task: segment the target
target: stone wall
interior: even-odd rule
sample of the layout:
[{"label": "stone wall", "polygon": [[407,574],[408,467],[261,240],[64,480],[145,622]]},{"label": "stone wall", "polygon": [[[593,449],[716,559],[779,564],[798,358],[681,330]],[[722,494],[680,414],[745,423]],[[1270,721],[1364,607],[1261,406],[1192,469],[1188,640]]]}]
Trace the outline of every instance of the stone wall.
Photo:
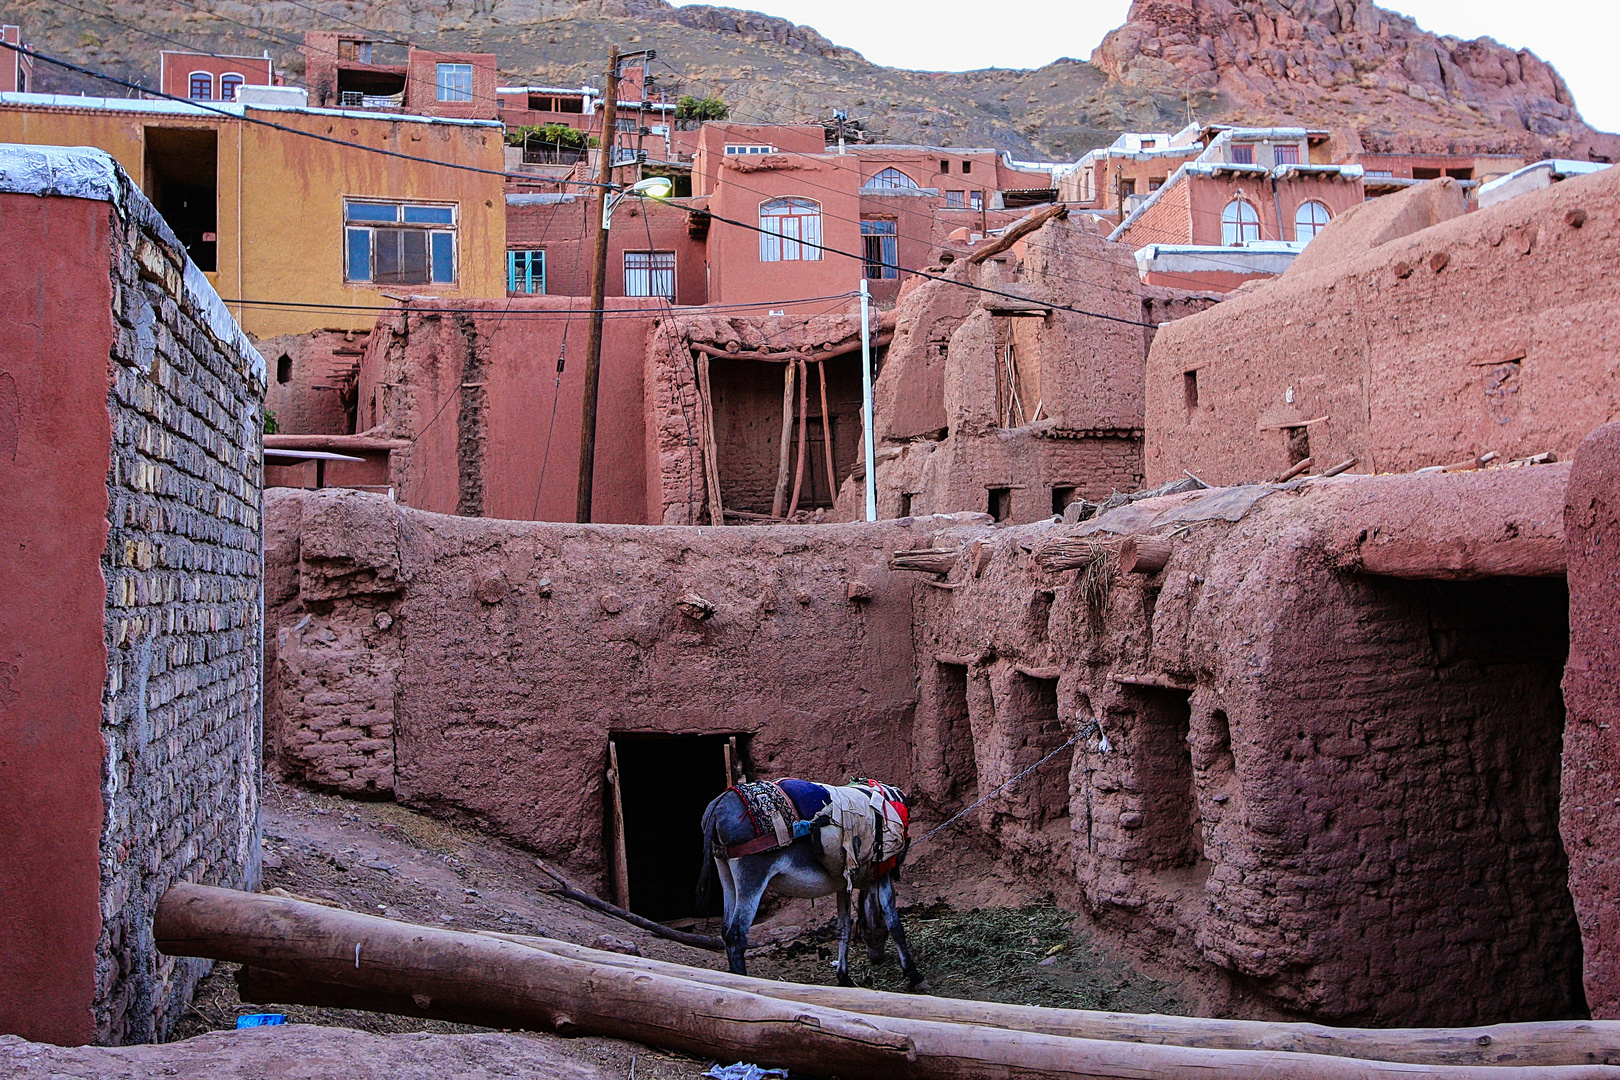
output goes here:
[{"label": "stone wall", "polygon": [[102,937],[97,949],[97,1038],[126,1044],[164,1038],[209,962],[161,956],[151,941],[152,916],[158,899],[175,880],[252,889],[259,873],[258,815],[261,711],[261,529],[260,448],[265,372],[261,361],[158,216],[132,191],[129,219],[116,226],[112,264],[115,334],[108,408],[112,421],[107,543],[101,566],[107,583],[106,626],[107,672],[102,733],[107,749],[102,857]]},{"label": "stone wall", "polygon": [[1620,844],[1616,813],[1615,776],[1620,773],[1620,686],[1614,675],[1620,668],[1620,635],[1615,618],[1620,609],[1620,424],[1609,424],[1590,434],[1576,453],[1566,501],[1565,525],[1569,562],[1570,655],[1562,686],[1568,707],[1563,778],[1562,832],[1570,860],[1570,883],[1585,950],[1585,988],[1594,1019],[1620,1019],[1620,880],[1614,855]]},{"label": "stone wall", "polygon": [[1278,476],[1307,454],[1323,469],[1355,456],[1359,472],[1396,472],[1457,463],[1492,452],[1507,460],[1549,452],[1568,456],[1589,430],[1620,417],[1620,376],[1611,359],[1620,344],[1612,314],[1618,294],[1610,256],[1620,237],[1620,170],[1610,169],[1402,235],[1366,250],[1365,244],[1449,213],[1443,183],[1391,197],[1403,202],[1357,211],[1322,236],[1343,259],[1305,256],[1313,266],[1230,298],[1214,309],[1160,330],[1146,365],[1147,485],[1153,486],[1189,471],[1212,483],[1236,483]]}]

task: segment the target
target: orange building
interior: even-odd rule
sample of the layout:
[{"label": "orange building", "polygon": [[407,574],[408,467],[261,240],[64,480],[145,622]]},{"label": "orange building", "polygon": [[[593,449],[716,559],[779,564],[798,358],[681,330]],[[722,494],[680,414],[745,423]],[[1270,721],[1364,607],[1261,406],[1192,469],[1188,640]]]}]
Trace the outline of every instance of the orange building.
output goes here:
[{"label": "orange building", "polygon": [[267,50],[261,57],[209,54],[163,50],[160,54],[160,88],[163,93],[196,101],[236,102],[238,89],[244,85],[267,86],[276,84],[271,57]]}]

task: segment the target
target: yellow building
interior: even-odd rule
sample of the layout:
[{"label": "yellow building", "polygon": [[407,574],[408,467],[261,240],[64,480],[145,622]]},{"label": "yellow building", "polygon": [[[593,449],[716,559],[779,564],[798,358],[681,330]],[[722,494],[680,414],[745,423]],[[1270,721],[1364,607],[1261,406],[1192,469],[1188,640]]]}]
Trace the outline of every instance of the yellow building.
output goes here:
[{"label": "yellow building", "polygon": [[[369,329],[376,315],[346,308],[389,306],[388,293],[473,298],[505,297],[505,217],[502,126],[496,122],[212,101],[209,109],[172,101],[0,93],[0,143],[87,145],[107,151],[139,182],[248,333],[258,339],[322,328]],[[393,151],[427,162],[386,156],[361,147]],[[252,122],[266,120],[292,132]]]}]

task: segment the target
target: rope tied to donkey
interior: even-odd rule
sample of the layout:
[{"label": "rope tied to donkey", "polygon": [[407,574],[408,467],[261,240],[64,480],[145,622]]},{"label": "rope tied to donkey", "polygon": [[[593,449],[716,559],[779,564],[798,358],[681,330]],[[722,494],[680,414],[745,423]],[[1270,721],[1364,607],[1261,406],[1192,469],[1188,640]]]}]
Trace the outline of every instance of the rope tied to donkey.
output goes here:
[{"label": "rope tied to donkey", "polygon": [[1097,725],[1093,725],[1077,733],[1064,743],[1052,750],[1043,757],[921,837],[909,846],[914,847],[926,842],[940,832],[948,828],[1035,771],[1062,752],[1072,747],[1092,731]]}]

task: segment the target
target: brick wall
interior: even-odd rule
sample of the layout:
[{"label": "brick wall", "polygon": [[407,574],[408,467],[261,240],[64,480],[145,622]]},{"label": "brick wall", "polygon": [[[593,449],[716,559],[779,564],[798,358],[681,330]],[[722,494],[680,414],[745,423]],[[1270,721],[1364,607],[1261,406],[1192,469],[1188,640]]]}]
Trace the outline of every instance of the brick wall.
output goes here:
[{"label": "brick wall", "polygon": [[111,460],[107,480],[109,530],[102,565],[107,587],[105,622],[107,662],[102,731],[106,746],[101,872],[102,935],[96,951],[96,1031],[99,1042],[125,1043],[164,1038],[208,962],[165,957],[155,950],[151,936],[153,906],[171,883],[181,880],[248,889],[257,884],[261,626],[260,441],[265,375],[261,361],[150,205],[130,186],[123,220],[115,221],[111,269],[115,327],[107,406],[112,422]]}]

